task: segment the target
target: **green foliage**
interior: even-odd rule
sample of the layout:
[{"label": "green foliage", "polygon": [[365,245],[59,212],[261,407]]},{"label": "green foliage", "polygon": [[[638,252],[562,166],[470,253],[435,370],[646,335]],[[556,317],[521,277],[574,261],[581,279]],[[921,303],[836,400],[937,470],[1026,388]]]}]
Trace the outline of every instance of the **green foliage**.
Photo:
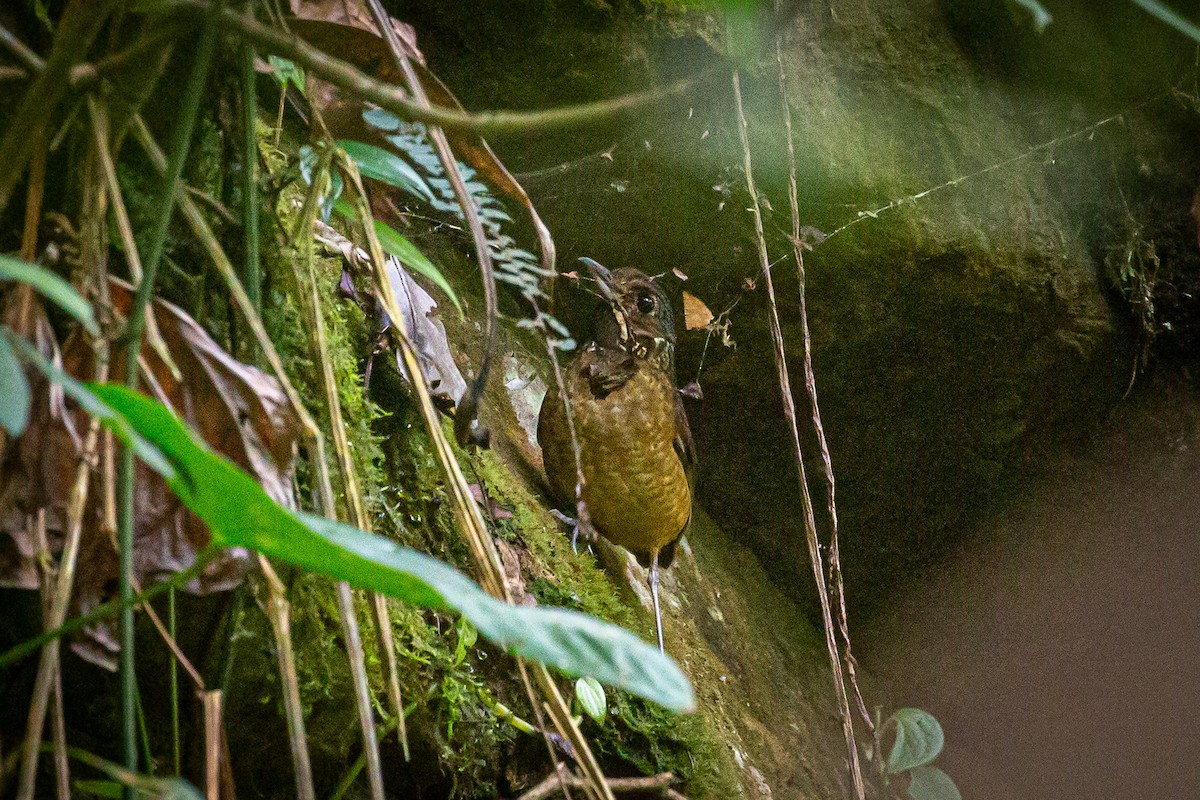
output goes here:
[{"label": "green foliage", "polygon": [[[456,293],[437,267],[414,245],[406,238],[385,222],[375,219],[374,228],[384,251],[397,258],[401,263],[427,278],[443,291],[455,306],[462,318],[464,310]],[[341,216],[350,221],[356,220],[357,215],[352,207],[343,200],[334,201],[333,209]]]},{"label": "green foliage", "polygon": [[908,790],[909,795],[915,800],[962,800],[962,796],[953,780],[943,771],[935,767],[927,765],[913,768],[910,772],[910,784]]},{"label": "green foliage", "polygon": [[28,423],[31,402],[29,386],[21,366],[15,357],[6,338],[0,338],[0,426],[16,437],[22,433]]},{"label": "green foliage", "polygon": [[245,546],[307,569],[431,609],[459,611],[492,641],[511,653],[547,663],[570,674],[589,675],[621,687],[678,711],[694,707],[692,688],[675,663],[627,631],[579,613],[558,609],[511,607],[489,596],[461,573],[434,558],[335,521],[301,512],[290,512],[275,504],[253,478],[197,441],[191,432],[161,404],[124,387],[109,385],[82,386],[60,375],[64,388],[155,469],[190,510],[206,523],[217,546]]},{"label": "green foliage", "polygon": [[93,335],[100,335],[91,305],[81,296],[63,279],[43,268],[10,256],[0,255],[0,281],[17,281],[28,285],[77,320]]},{"label": "green foliage", "polygon": [[889,776],[908,771],[910,779],[908,793],[914,800],[961,800],[961,796],[952,779],[943,771],[931,765],[944,747],[944,733],[940,724],[934,716],[923,710],[915,708],[903,708],[898,710],[881,726],[881,730],[891,726],[895,727],[895,739],[884,766],[885,771]]},{"label": "green foliage", "polygon": [[349,140],[339,140],[336,144],[354,161],[363,176],[381,181],[431,203],[435,198],[429,186],[411,166],[397,155],[381,148],[366,143]]},{"label": "green foliage", "polygon": [[[541,281],[554,276],[554,272],[543,268],[534,254],[517,246],[516,240],[504,231],[503,224],[513,222],[502,203],[478,177],[476,171],[460,161],[458,167],[470,196],[474,201],[487,238],[488,248],[496,270],[496,278],[515,287],[525,296],[531,298],[544,296],[541,290]],[[364,113],[363,118],[370,125],[388,134],[387,139],[426,176],[426,182],[432,190],[431,206],[436,210],[463,218],[451,184],[429,139],[424,126],[418,123],[408,123],[381,109],[373,109]]]},{"label": "green foliage", "polygon": [[272,70],[274,77],[285,91],[289,85],[295,85],[302,95],[306,95],[306,81],[304,72],[293,61],[272,54],[267,57],[268,63]]},{"label": "green foliage", "polygon": [[895,739],[886,763],[888,772],[893,774],[928,764],[933,761],[942,750],[944,743],[944,733],[937,719],[927,712],[916,708],[902,708],[895,712],[885,725],[890,724],[896,725]]},{"label": "green foliage", "polygon": [[604,689],[595,679],[588,677],[577,679],[575,686],[575,699],[579,707],[598,724],[603,725],[607,715],[607,701]]}]

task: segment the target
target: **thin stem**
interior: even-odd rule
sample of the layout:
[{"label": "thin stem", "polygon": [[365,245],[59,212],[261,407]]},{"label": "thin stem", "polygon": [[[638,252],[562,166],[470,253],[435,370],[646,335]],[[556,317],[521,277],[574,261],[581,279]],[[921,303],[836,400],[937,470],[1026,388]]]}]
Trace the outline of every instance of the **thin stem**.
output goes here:
[{"label": "thin stem", "polygon": [[[176,659],[172,658],[169,662],[168,680],[170,709],[170,721],[172,733],[172,774],[177,776],[181,774],[181,756],[180,713],[178,683],[178,665]],[[176,636],[176,592],[173,588],[168,593],[168,632],[170,637],[173,641]]]},{"label": "thin stem", "polygon": [[769,320],[774,349],[774,358],[784,412],[788,426],[804,514],[805,536],[822,611],[823,626],[847,748],[854,795],[859,800],[863,800],[865,793],[851,713],[834,626],[813,509],[799,437],[794,398],[787,366],[783,337],[778,313],[757,192],[753,176],[751,154],[738,72],[732,76],[747,189],[750,196],[762,279],[768,297],[770,313]]},{"label": "thin stem", "polygon": [[[150,301],[174,206],[174,199],[190,146],[201,99],[203,95],[216,42],[216,14],[223,4],[218,1],[204,23],[184,95],[183,104],[175,124],[167,174],[151,228],[143,271],[128,317],[124,381],[127,386],[136,387],[146,310]],[[132,448],[122,448],[118,481],[118,537],[120,593],[123,605],[120,620],[120,697],[121,719],[120,738],[123,763],[130,771],[138,771],[135,710],[136,688],[134,641],[134,609],[130,601],[133,595],[134,497],[135,460]],[[126,800],[134,800],[134,790],[126,788]]]},{"label": "thin stem", "polygon": [[[255,51],[253,45],[244,42],[240,52],[243,134],[242,149],[243,233],[245,248],[245,258],[242,280],[255,311],[261,316],[262,307],[260,250],[259,245],[259,221],[257,167],[258,160],[256,127],[257,118],[256,76],[254,68]],[[253,0],[247,4],[245,15],[253,20]]]},{"label": "thin stem", "polygon": [[[478,404],[485,387],[495,339],[495,323],[498,313],[495,275],[487,237],[481,222],[475,200],[468,190],[444,130],[434,124],[426,129],[434,144],[440,163],[448,178],[472,238],[483,281],[485,304],[485,320],[483,354],[477,375],[459,403],[455,417],[455,431],[459,444],[465,446],[470,440],[471,426],[478,414]],[[416,105],[427,111],[433,107],[423,86],[391,23],[391,19],[379,0],[366,0],[378,29],[386,42],[396,64],[404,76],[406,85]]]},{"label": "thin stem", "polygon": [[806,290],[806,274],[803,255],[804,245],[801,234],[797,170],[792,134],[791,108],[787,100],[786,81],[781,42],[777,37],[776,48],[789,168],[788,188],[792,227],[791,242],[797,271],[798,289],[798,303],[803,340],[805,388],[809,398],[813,425],[821,454],[825,480],[827,508],[830,520],[829,577],[836,595],[836,617],[844,648],[844,659],[850,686],[853,692],[860,715],[873,739],[874,753],[879,754],[878,736],[857,679],[857,662],[852,653],[843,576],[840,559],[839,528],[836,501],[836,484],[831,455],[820,411],[812,353],[812,345],[807,313]]},{"label": "thin stem", "polygon": [[[414,102],[398,87],[373,79],[347,62],[332,57],[295,36],[263,25],[233,11],[221,12],[220,22],[225,29],[253,43],[259,50],[283,56],[303,66],[313,74],[357,95],[409,121],[417,121],[451,130],[468,130],[483,134],[506,133],[531,133],[543,130],[590,124],[616,115],[652,105],[667,97],[687,92],[709,75],[710,71],[657,88],[605,100],[533,112],[499,111],[472,113],[435,106],[426,109]],[[207,10],[212,6],[199,0],[179,0],[178,8],[195,12]]]}]

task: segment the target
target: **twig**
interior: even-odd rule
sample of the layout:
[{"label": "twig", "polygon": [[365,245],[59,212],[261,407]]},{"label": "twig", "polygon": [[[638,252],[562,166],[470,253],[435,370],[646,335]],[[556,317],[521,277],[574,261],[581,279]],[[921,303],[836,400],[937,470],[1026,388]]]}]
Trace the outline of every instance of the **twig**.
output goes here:
[{"label": "twig", "polygon": [[[301,249],[304,276],[296,275],[297,293],[303,298],[307,294],[307,301],[301,300],[310,316],[309,325],[310,341],[316,360],[320,365],[320,376],[330,420],[330,427],[354,524],[361,528],[367,523],[351,460],[336,383],[325,337],[323,314],[312,268],[313,246],[313,225],[318,207],[318,191],[329,168],[328,148],[326,148],[310,186],[296,229],[295,246]],[[360,629],[354,606],[353,594],[348,582],[339,582],[336,587],[339,615],[352,681],[367,763],[369,785],[373,800],[384,800],[382,772]],[[321,454],[321,463],[315,464],[319,476],[318,487],[325,517],[336,521],[337,515],[328,466]]]},{"label": "twig", "polygon": [[219,800],[219,790],[222,728],[223,696],[220,690],[199,692],[202,706],[204,722],[204,780],[205,800]]},{"label": "twig", "polygon": [[798,303],[803,339],[803,355],[805,386],[810,402],[813,426],[817,436],[825,476],[827,508],[830,520],[829,577],[836,594],[836,617],[844,648],[843,656],[849,681],[860,715],[872,738],[877,762],[882,765],[877,732],[857,679],[857,662],[852,653],[843,576],[840,559],[839,528],[836,504],[836,485],[831,455],[821,417],[812,354],[812,345],[808,321],[806,299],[806,275],[804,263],[799,210],[797,170],[792,134],[791,110],[787,99],[786,82],[781,43],[777,37],[776,49],[789,167],[789,196],[792,227],[791,242],[797,271],[798,287]]},{"label": "twig", "polygon": [[[206,16],[183,96],[183,105],[175,122],[166,179],[150,232],[142,279],[138,285],[127,321],[124,385],[136,388],[145,317],[152,295],[174,206],[173,202],[190,146],[201,99],[204,93],[217,38],[216,14],[211,13]],[[136,689],[133,606],[127,604],[122,610],[119,627],[121,648],[120,656],[121,744],[123,762],[128,769],[136,772],[138,764],[134,710]],[[126,602],[133,596],[134,498],[135,463],[133,449],[123,447],[118,478],[118,530],[119,582],[122,601]],[[127,788],[125,794],[127,800],[133,800],[133,791]],[[223,4],[218,0],[212,11],[219,12]]]},{"label": "twig", "polygon": [[[614,793],[655,795],[673,800],[687,800],[684,796],[669,787],[678,780],[672,772],[664,772],[657,775],[637,778],[615,778],[607,779],[607,785]],[[569,771],[565,765],[559,764],[556,769],[536,785],[519,796],[516,800],[543,800],[563,791],[565,785],[581,789],[584,785],[583,780]]]},{"label": "twig", "polygon": [[[338,87],[352,92],[408,121],[417,121],[451,130],[473,131],[481,134],[524,133],[571,126],[580,126],[651,105],[667,97],[687,92],[712,74],[711,70],[661,87],[605,100],[532,112],[495,111],[471,113],[434,106],[427,109],[414,102],[398,87],[373,79],[345,61],[332,57],[295,36],[263,25],[230,9],[221,13],[220,22],[226,30],[252,42],[259,50],[284,56]],[[175,7],[193,13],[206,11],[212,6],[199,0],[180,0]]]},{"label": "twig", "polygon": [[[80,456],[67,507],[67,527],[52,599],[44,620],[45,631],[51,632],[63,625],[71,599],[82,535],[83,519],[93,466],[100,438],[99,421],[92,419]],[[18,788],[18,800],[28,800],[34,796],[39,747],[41,743],[49,695],[58,678],[60,663],[60,643],[56,637],[45,640],[40,658],[27,720],[25,746]],[[100,250],[92,240],[98,235],[103,206],[103,191],[86,191],[84,204],[85,240],[89,256],[96,258],[91,263],[99,269]],[[95,377],[100,383],[108,380],[108,351],[104,340],[94,342],[96,357]],[[96,166],[92,160],[88,166]]]},{"label": "twig", "polygon": [[[174,197],[187,223],[224,279],[236,306],[245,320],[300,423],[313,454],[312,459],[320,472],[325,463],[323,437],[287,375],[280,358],[231,263],[192,197],[181,187]],[[313,800],[315,794],[295,667],[295,661],[290,636],[290,609],[282,584],[264,556],[258,557],[268,589],[267,613],[272,627],[284,693],[284,703],[299,800]],[[133,116],[131,128],[155,168],[162,172],[166,170],[166,158],[139,114]],[[327,467],[322,483],[327,483]]]},{"label": "twig", "polygon": [[739,76],[735,70],[732,77],[744,162],[744,169],[756,234],[762,279],[767,293],[770,311],[769,320],[774,349],[774,357],[784,412],[791,436],[792,454],[797,472],[804,513],[805,532],[813,574],[821,605],[824,631],[847,749],[855,798],[863,800],[865,793],[849,702],[847,695],[817,534],[811,496],[808,489],[804,460],[799,438],[794,399],[790,383],[783,340],[756,188],[754,182],[746,119],[742,101]]},{"label": "twig", "polygon": [[276,653],[283,690],[283,696],[290,748],[293,762],[298,800],[315,800],[315,789],[304,725],[303,711],[300,697],[290,627],[290,605],[286,598],[286,589],[267,559],[260,554],[258,560],[268,590],[267,613],[271,623],[276,646]]}]

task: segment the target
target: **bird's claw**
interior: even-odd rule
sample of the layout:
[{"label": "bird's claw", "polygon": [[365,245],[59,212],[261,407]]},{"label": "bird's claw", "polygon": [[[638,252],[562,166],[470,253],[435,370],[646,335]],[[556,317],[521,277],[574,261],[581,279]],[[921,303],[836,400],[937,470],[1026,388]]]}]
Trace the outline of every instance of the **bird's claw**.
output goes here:
[{"label": "bird's claw", "polygon": [[571,517],[555,508],[549,511],[563,526],[571,531],[571,544],[574,552],[578,554],[578,543],[581,537],[586,544],[588,552],[592,553],[592,543],[598,538],[598,534],[591,525],[578,518]]}]

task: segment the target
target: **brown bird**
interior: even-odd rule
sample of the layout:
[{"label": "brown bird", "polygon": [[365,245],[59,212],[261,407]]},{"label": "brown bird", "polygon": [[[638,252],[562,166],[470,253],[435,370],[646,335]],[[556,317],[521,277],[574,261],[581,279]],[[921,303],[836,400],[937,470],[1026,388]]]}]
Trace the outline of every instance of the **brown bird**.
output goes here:
[{"label": "brown bird", "polygon": [[624,268],[611,272],[591,259],[583,259],[604,303],[595,315],[593,339],[585,345],[564,371],[564,382],[579,448],[583,482],[577,498],[577,470],[566,413],[557,392],[550,390],[542,404],[537,432],[548,480],[555,500],[570,509],[582,500],[594,531],[632,552],[649,572],[658,643],[664,649],[658,590],[659,569],[671,566],[677,543],[690,525],[695,455],[690,429],[674,377],[674,324],[672,308],[661,286],[638,269]]}]

